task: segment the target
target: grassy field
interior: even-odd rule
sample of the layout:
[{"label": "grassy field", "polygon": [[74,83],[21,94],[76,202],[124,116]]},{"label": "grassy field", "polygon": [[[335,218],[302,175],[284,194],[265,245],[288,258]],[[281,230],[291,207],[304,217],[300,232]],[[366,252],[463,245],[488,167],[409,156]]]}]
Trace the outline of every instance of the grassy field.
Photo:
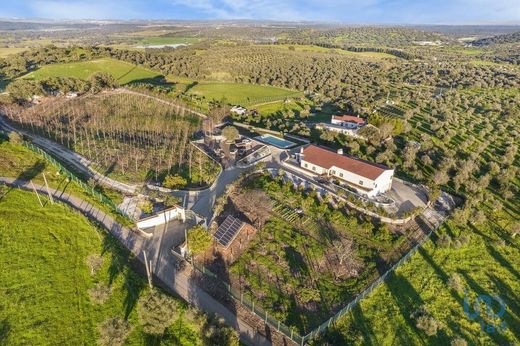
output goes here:
[{"label": "grassy field", "polygon": [[184,92],[188,94],[195,95],[206,101],[226,99],[228,103],[234,104],[247,105],[278,100],[282,100],[287,97],[295,97],[303,94],[297,91],[268,86],[249,84],[232,83],[210,82],[202,81],[188,84],[177,85],[178,91],[184,88]]},{"label": "grassy field", "polygon": [[[47,180],[50,186],[61,191],[75,195],[95,205],[106,212],[111,213],[110,208],[100,202],[77,184],[73,182],[68,182],[66,177],[60,174],[56,168],[42,157],[28,149],[20,145],[12,144],[0,136],[0,176],[18,178],[24,180],[32,180],[36,183],[40,184],[44,184],[43,174],[45,174]],[[122,202],[123,196],[117,192],[99,187],[96,187],[98,191],[102,192],[107,196],[116,204]],[[129,221],[117,214],[113,214],[120,222],[128,224]]]},{"label": "grassy field", "polygon": [[[2,266],[0,273],[0,345],[95,345],[98,338],[98,324],[111,317],[126,318],[132,326],[126,345],[160,344],[197,345],[202,344],[199,325],[185,316],[185,305],[179,302],[179,317],[162,338],[151,338],[144,333],[138,321],[136,307],[137,299],[148,291],[145,280],[128,267],[129,254],[115,239],[93,226],[82,216],[60,204],[48,205],[42,208],[33,194],[14,189],[7,192],[0,200],[0,259]],[[98,284],[111,286],[111,295],[105,303],[97,304],[91,301],[87,292]],[[86,261],[86,257],[93,254],[102,256],[103,262],[101,269],[92,275]]]},{"label": "grassy field", "polygon": [[97,72],[104,72],[112,74],[115,79],[122,85],[134,82],[147,81],[151,81],[159,79],[162,77],[159,73],[137,66],[125,62],[107,58],[89,61],[59,64],[46,65],[22,77],[25,79],[34,79],[38,80],[51,77],[73,77],[86,80],[93,74]]},{"label": "grassy field", "polygon": [[0,48],[0,58],[3,58],[13,54],[19,53],[24,51],[28,50],[27,48],[11,47],[7,48]]},{"label": "grassy field", "polygon": [[[499,245],[504,237],[498,226],[479,226],[471,225],[467,228],[458,226],[453,222],[449,222],[441,229],[440,234],[460,235],[465,234],[471,237],[470,244],[461,248],[447,248],[430,243],[397,271],[386,283],[377,289],[351,313],[341,320],[328,334],[327,340],[333,344],[372,345],[416,345],[420,344],[435,345],[447,345],[458,336],[465,339],[468,345],[514,345],[520,343],[520,271],[520,242],[507,245]],[[478,295],[499,296],[504,302],[506,310],[502,320],[492,320],[483,306],[481,315],[472,320],[464,313],[464,298],[469,297],[470,312],[474,312],[473,303]],[[441,324],[436,336],[429,336],[415,326],[416,321],[410,316],[422,306]],[[505,321],[507,327],[503,332],[482,330],[480,323],[483,319],[488,324],[497,326],[500,322]],[[457,273],[462,279],[463,288],[457,291],[450,287],[448,283],[453,273]],[[495,313],[499,313],[500,305],[495,301],[493,307]],[[322,344],[324,340],[317,340],[316,345]],[[490,204],[486,208],[493,208]]]},{"label": "grassy field", "polygon": [[356,52],[348,51],[341,49],[321,47],[322,46],[306,45],[272,45],[274,47],[286,50],[289,50],[308,52],[331,53],[338,54],[360,59],[367,60],[395,59],[397,59],[396,57],[390,54],[379,52]]}]

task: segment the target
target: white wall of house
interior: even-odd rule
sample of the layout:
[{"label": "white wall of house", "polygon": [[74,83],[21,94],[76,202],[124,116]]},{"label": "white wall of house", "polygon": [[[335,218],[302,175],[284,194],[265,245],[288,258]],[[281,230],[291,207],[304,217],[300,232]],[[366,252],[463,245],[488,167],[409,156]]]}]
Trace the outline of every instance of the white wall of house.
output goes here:
[{"label": "white wall of house", "polygon": [[304,156],[300,161],[301,167],[316,174],[326,174],[349,183],[355,187],[359,187],[359,192],[365,194],[369,197],[372,197],[385,192],[391,189],[392,181],[394,170],[385,170],[380,176],[374,180],[358,175],[354,173],[335,166],[333,166],[328,170],[322,167],[315,165],[304,160]]},{"label": "white wall of house", "polygon": [[351,129],[355,129],[359,127],[359,126],[357,123],[344,121],[343,120],[339,120],[332,118],[331,120],[331,124],[337,125]]},{"label": "white wall of house", "polygon": [[327,169],[324,168],[305,161],[304,156],[301,156],[301,161],[300,159],[301,167],[302,167],[317,174],[327,174]]},{"label": "white wall of house", "polygon": [[383,193],[390,190],[391,189],[394,172],[394,170],[385,170],[376,180],[377,187],[376,190],[376,194]]}]

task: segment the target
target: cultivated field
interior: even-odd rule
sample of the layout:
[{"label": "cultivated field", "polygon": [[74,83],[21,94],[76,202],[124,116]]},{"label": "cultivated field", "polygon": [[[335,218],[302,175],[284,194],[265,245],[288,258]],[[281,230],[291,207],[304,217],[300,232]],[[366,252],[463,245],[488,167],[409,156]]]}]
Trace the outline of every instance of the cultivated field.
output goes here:
[{"label": "cultivated field", "polygon": [[191,134],[200,128],[200,117],[192,114],[173,104],[159,101],[140,95],[116,92],[97,95],[87,95],[71,100],[64,98],[54,98],[40,105],[28,109],[13,107],[6,108],[5,112],[13,122],[27,130],[49,138],[81,154],[94,163],[94,167],[101,173],[121,180],[139,183],[146,181],[162,181],[167,174],[181,175],[189,186],[202,186],[212,182],[218,171],[218,166],[190,143]]},{"label": "cultivated field", "polygon": [[[213,82],[201,81],[199,82],[193,82],[185,85],[184,92],[189,95],[193,95],[201,99],[205,103],[214,100],[219,101],[223,99],[232,104],[238,104],[246,106],[259,103],[282,100],[288,97],[294,97],[301,96],[302,92],[275,87],[251,84]],[[182,91],[183,85],[179,85],[178,90]]]},{"label": "cultivated field", "polygon": [[151,82],[160,80],[162,77],[160,73],[153,71],[121,61],[106,58],[88,61],[45,65],[21,78],[39,80],[51,77],[73,77],[86,80],[93,74],[97,72],[103,72],[110,73],[116,79],[118,83],[122,85],[130,83]]}]

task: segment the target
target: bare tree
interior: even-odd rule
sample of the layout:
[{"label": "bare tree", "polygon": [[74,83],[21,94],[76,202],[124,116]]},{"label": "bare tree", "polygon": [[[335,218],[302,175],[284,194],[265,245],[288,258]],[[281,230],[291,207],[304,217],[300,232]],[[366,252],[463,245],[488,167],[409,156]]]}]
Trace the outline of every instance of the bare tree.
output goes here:
[{"label": "bare tree", "polygon": [[357,276],[360,270],[363,266],[362,260],[358,258],[355,249],[355,245],[352,239],[348,238],[343,238],[333,241],[333,245],[334,251],[338,259],[341,269],[345,271],[346,275],[351,276]]}]

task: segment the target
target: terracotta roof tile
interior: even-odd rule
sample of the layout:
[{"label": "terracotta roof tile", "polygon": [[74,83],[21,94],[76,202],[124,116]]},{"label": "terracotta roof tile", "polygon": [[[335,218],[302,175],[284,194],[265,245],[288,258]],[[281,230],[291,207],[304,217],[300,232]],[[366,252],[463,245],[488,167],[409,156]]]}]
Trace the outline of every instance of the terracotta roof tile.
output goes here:
[{"label": "terracotta roof tile", "polygon": [[373,180],[377,179],[383,172],[390,169],[388,167],[348,156],[339,154],[333,151],[313,145],[308,145],[303,151],[303,160],[324,168],[329,169],[333,166],[340,168],[366,178]]},{"label": "terracotta roof tile", "polygon": [[354,122],[358,124],[362,124],[366,121],[362,118],[356,116],[348,115],[333,115],[333,119],[336,120],[348,122]]}]

